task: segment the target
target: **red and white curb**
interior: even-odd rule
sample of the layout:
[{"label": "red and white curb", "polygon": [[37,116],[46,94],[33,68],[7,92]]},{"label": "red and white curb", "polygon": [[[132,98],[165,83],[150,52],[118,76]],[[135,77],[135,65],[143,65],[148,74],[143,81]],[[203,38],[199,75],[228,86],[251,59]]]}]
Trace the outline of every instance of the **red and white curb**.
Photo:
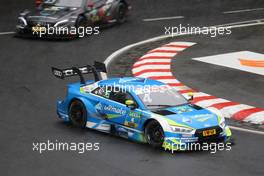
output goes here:
[{"label": "red and white curb", "polygon": [[258,108],[251,106],[235,102],[213,96],[202,92],[198,92],[181,83],[181,82],[174,77],[171,71],[171,62],[174,57],[180,52],[196,44],[195,43],[187,42],[172,42],[150,51],[145,55],[138,59],[136,63],[133,65],[132,72],[134,76],[154,79],[165,83],[173,87],[180,93],[185,97],[190,92],[194,92],[194,98],[193,103],[198,105],[204,108],[211,107],[216,108],[222,112],[225,117],[233,119],[239,121],[243,121],[252,123],[257,124],[264,124],[264,108]]}]

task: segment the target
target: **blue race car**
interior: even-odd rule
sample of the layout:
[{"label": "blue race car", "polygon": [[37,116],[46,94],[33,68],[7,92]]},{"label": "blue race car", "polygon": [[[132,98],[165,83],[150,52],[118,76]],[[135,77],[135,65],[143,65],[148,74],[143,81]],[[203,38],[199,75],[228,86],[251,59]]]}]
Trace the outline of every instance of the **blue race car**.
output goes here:
[{"label": "blue race car", "polygon": [[[133,77],[115,78],[103,80],[100,79],[99,72],[106,72],[104,64],[97,62],[92,66],[90,65],[84,67],[64,69],[52,68],[52,71],[55,76],[62,79],[72,76],[80,76],[80,83],[75,83],[68,85],[66,99],[62,101],[57,101],[57,115],[66,122],[70,122],[74,125],[85,129],[85,127],[112,134],[136,141],[140,142],[147,143],[154,147],[162,147],[172,150],[180,150],[182,145],[193,143],[208,142],[226,142],[230,140],[231,136],[231,132],[229,128],[226,124],[224,118],[220,112],[211,108],[205,109],[193,104],[168,85],[158,81],[150,79]],[[83,74],[90,74],[94,74],[95,80],[85,81]]]}]

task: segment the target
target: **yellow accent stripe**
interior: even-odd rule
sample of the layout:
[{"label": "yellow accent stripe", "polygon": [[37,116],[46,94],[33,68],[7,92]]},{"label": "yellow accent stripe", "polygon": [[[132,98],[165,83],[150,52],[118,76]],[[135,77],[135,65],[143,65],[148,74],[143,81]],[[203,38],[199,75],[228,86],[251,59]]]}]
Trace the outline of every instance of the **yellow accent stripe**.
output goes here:
[{"label": "yellow accent stripe", "polygon": [[107,118],[111,119],[112,118],[117,118],[121,116],[118,114],[107,114]]},{"label": "yellow accent stripe", "polygon": [[195,129],[191,127],[183,124],[180,124],[170,119],[165,116],[160,116],[162,117],[167,120],[167,121],[169,124],[169,125],[183,127],[192,129]]}]

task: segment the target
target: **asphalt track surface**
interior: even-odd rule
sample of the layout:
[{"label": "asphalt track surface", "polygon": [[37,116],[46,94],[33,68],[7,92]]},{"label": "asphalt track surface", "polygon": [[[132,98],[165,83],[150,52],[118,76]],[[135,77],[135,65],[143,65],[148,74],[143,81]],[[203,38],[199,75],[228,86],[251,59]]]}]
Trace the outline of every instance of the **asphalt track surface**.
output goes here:
[{"label": "asphalt track surface", "polygon": [[[165,0],[162,4],[157,0],[136,0],[131,2],[133,7],[129,22],[121,26],[116,26],[102,31],[100,35],[72,41],[47,41],[15,38],[11,35],[0,35],[0,81],[0,103],[1,107],[0,132],[1,143],[0,148],[1,157],[0,162],[1,175],[116,175],[208,175],[263,175],[264,154],[263,149],[263,136],[243,132],[233,131],[236,143],[229,152],[225,151],[214,154],[207,152],[190,152],[173,154],[153,149],[146,145],[139,144],[90,130],[81,130],[62,123],[56,116],[55,103],[58,98],[62,98],[65,94],[65,85],[69,82],[78,79],[71,79],[63,81],[53,78],[50,72],[50,66],[57,66],[63,67],[67,66],[91,64],[95,60],[102,61],[114,51],[126,45],[163,34],[165,26],[173,26],[181,24],[179,23],[204,26],[264,18],[264,14],[260,12],[254,12],[238,14],[222,14],[223,11],[264,7],[263,1],[226,1],[215,0],[185,1]],[[91,151],[80,155],[75,152],[49,151],[42,154],[32,151],[32,142],[46,142],[47,140],[65,142],[100,142],[100,151]],[[13,31],[19,11],[26,8],[34,8],[31,1],[0,0],[0,32],[6,32]],[[183,15],[187,18],[167,21],[145,22],[141,19]]]}]

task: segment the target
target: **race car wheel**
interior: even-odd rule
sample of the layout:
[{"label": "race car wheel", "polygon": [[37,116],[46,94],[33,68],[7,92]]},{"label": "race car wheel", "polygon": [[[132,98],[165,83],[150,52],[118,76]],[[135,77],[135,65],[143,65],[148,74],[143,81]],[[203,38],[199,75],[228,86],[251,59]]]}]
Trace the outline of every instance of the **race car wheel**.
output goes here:
[{"label": "race car wheel", "polygon": [[120,24],[124,23],[126,20],[127,11],[127,7],[124,3],[120,3],[119,8],[118,6],[117,17],[117,23]]},{"label": "race car wheel", "polygon": [[84,105],[81,101],[77,100],[74,100],[71,104],[69,108],[69,117],[70,121],[73,125],[78,127],[83,128],[86,126],[87,116],[87,114],[86,109]]},{"label": "race car wheel", "polygon": [[161,126],[158,121],[152,120],[154,121],[151,121],[146,125],[145,130],[145,137],[147,141],[152,147],[157,148],[161,148],[164,141],[164,132]]},{"label": "race car wheel", "polygon": [[86,27],[87,23],[84,17],[83,16],[79,16],[76,21],[76,26],[77,28],[82,27]]}]

